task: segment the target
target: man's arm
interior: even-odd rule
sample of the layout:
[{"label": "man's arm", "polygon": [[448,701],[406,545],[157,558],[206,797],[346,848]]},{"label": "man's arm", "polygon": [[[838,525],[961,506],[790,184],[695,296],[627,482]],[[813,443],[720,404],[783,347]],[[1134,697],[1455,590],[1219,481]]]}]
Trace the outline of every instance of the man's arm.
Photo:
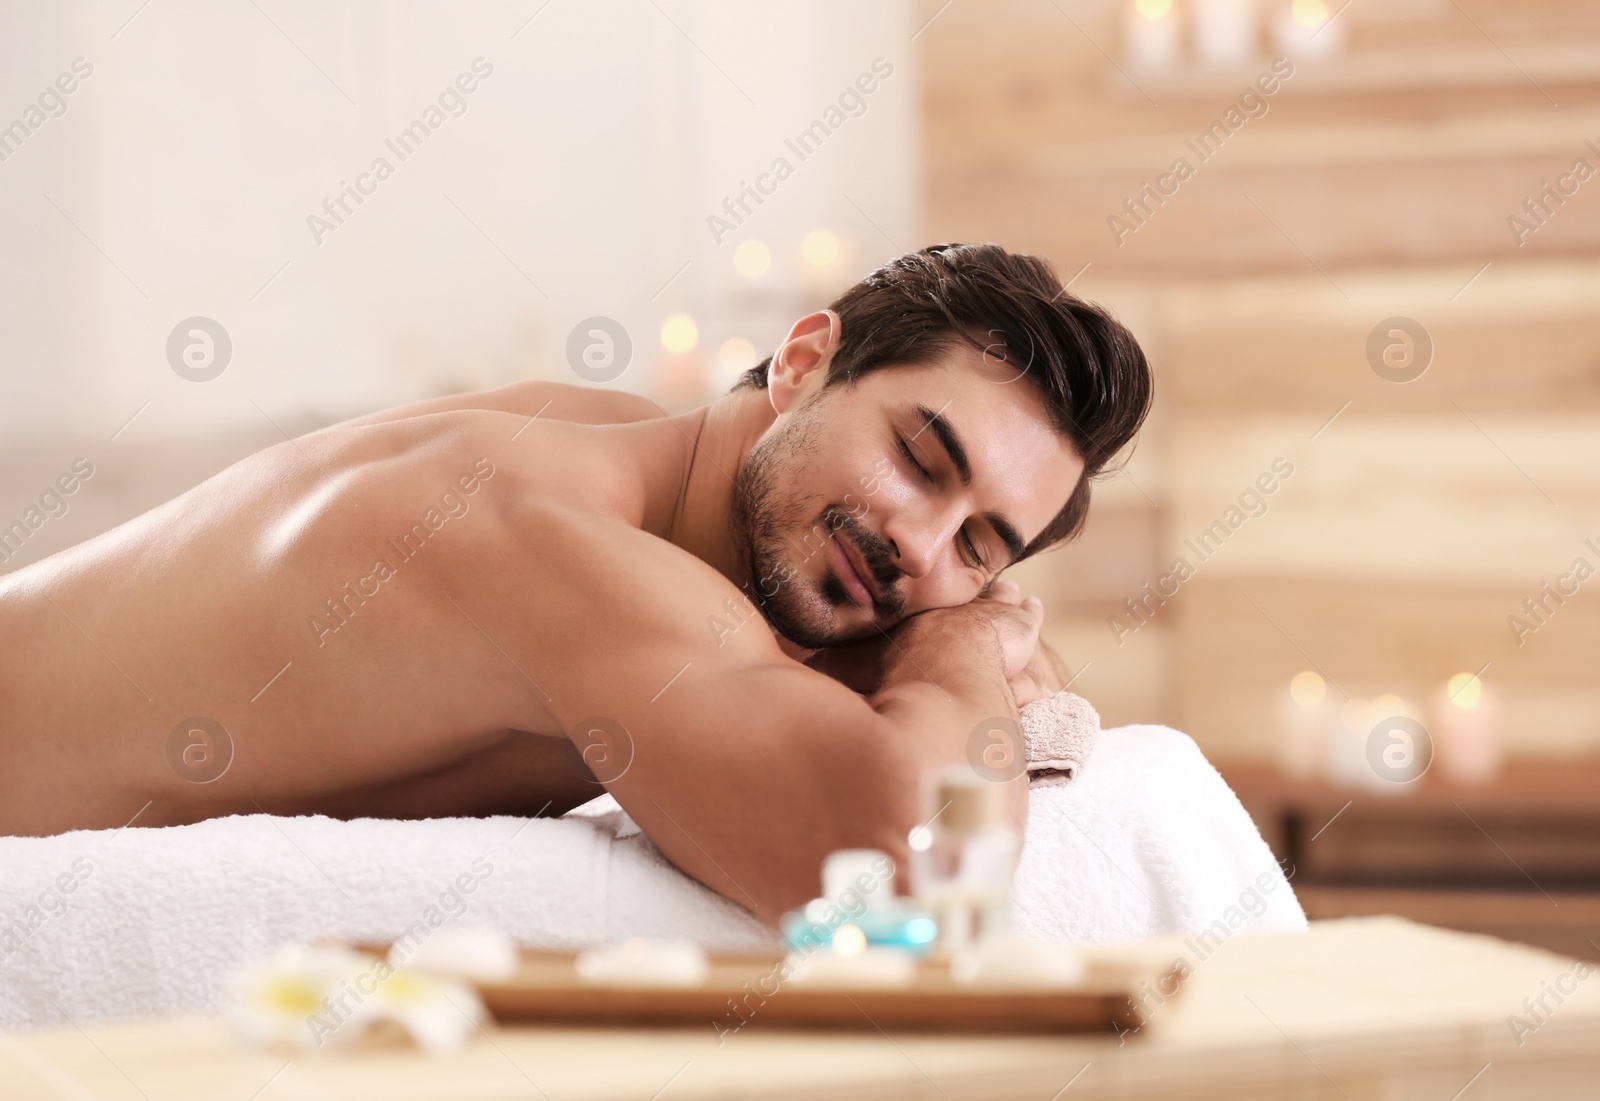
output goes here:
[{"label": "man's arm", "polygon": [[344,422],[339,427],[364,426],[441,412],[468,410],[499,410],[524,416],[586,424],[628,423],[665,416],[664,411],[650,399],[629,392],[527,379],[491,390],[430,399],[370,414]]},{"label": "man's arm", "polygon": [[[547,505],[531,505],[530,524],[544,533],[519,572],[499,571],[505,591],[478,622],[521,665],[597,775],[658,847],[681,869],[770,922],[819,893],[821,860],[836,848],[873,847],[887,850],[906,870],[908,831],[920,821],[923,773],[967,762],[967,738],[974,727],[993,716],[1017,717],[1006,681],[1008,659],[1022,664],[1031,653],[1039,615],[1030,608],[989,601],[926,613],[898,627],[883,688],[869,699],[783,655],[763,621],[749,613],[743,624],[727,610],[734,588],[702,561],[624,524]],[[1026,784],[1014,781],[1009,803],[1020,829]],[[632,748],[602,734],[608,723],[621,725]]]},{"label": "man's arm", "polygon": [[[892,639],[886,634],[862,641],[818,650],[805,657],[805,665],[835,679],[861,694],[874,695],[883,687],[889,657],[895,656]],[[1036,639],[1035,649],[1023,667],[1009,666],[1008,686],[1018,708],[1061,690],[1071,678],[1066,664],[1044,640],[1042,635]],[[986,598],[1020,606],[1026,598],[1015,582],[1002,578],[994,582]]]}]

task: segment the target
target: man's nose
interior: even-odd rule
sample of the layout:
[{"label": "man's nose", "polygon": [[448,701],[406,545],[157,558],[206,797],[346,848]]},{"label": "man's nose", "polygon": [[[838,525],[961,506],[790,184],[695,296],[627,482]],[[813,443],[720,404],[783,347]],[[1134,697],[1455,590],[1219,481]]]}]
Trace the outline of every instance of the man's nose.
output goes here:
[{"label": "man's nose", "polygon": [[896,567],[904,574],[913,579],[925,578],[936,565],[941,550],[952,537],[961,519],[953,509],[898,513],[885,524],[882,535],[890,545]]}]

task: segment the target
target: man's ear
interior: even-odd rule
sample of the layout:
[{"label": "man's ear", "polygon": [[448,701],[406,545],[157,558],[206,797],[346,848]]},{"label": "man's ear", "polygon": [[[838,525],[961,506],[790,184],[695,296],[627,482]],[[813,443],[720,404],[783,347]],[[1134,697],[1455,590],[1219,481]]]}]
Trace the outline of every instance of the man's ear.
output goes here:
[{"label": "man's ear", "polygon": [[842,329],[839,316],[830,309],[823,309],[807,315],[795,322],[786,338],[774,355],[768,370],[768,395],[775,412],[781,414],[802,403],[825,384],[828,366],[838,346]]}]

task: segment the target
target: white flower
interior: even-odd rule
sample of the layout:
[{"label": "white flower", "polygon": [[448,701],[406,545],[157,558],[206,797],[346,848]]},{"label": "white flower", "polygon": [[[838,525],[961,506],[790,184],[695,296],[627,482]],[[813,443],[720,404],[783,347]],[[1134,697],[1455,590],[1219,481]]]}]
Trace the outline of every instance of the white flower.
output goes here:
[{"label": "white flower", "polygon": [[421,1048],[431,1052],[457,1051],[487,1017],[482,1004],[474,990],[459,981],[396,969],[387,961],[340,946],[290,946],[238,972],[232,984],[228,1016],[245,1040],[260,1046],[311,1050],[354,1042],[379,1021],[392,1020],[404,1028]]},{"label": "white flower", "polygon": [[374,998],[379,1014],[402,1025],[422,1049],[435,1053],[447,1053],[459,1050],[486,1019],[486,1012],[476,992],[466,984],[452,979],[401,970],[393,970],[379,983]]},{"label": "white flower", "polygon": [[231,983],[228,1016],[246,1039],[258,1045],[315,1049],[330,1043],[347,1043],[363,1032],[373,1012],[357,986],[366,978],[370,984],[374,967],[388,967],[380,960],[342,947],[291,945],[281,949],[268,958],[241,969]]}]

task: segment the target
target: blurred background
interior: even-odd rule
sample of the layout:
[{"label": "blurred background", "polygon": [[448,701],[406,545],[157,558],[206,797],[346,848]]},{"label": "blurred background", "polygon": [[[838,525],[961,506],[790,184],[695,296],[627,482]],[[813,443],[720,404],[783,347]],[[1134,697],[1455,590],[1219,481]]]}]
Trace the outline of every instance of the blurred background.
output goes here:
[{"label": "blurred background", "polygon": [[[528,378],[580,381],[567,348],[606,317],[628,334],[611,381],[679,411],[711,399],[775,346],[790,323],[892,256],[940,240],[989,240],[1048,257],[1075,293],[1107,305],[1141,337],[1158,375],[1158,406],[1134,453],[1098,490],[1085,538],[1018,571],[1049,603],[1047,634],[1107,723],[1166,722],[1192,733],[1256,816],[1314,916],[1393,911],[1599,957],[1600,950],[1600,506],[1600,9],[1577,0],[894,0],[743,5],[709,0],[529,0],[489,3],[120,0],[116,3],[0,5],[0,524],[28,529],[0,552],[9,571],[113,526],[282,437],[387,405]],[[80,458],[95,471],[60,509],[39,499]],[[211,320],[211,349],[184,364],[194,317]]]}]

